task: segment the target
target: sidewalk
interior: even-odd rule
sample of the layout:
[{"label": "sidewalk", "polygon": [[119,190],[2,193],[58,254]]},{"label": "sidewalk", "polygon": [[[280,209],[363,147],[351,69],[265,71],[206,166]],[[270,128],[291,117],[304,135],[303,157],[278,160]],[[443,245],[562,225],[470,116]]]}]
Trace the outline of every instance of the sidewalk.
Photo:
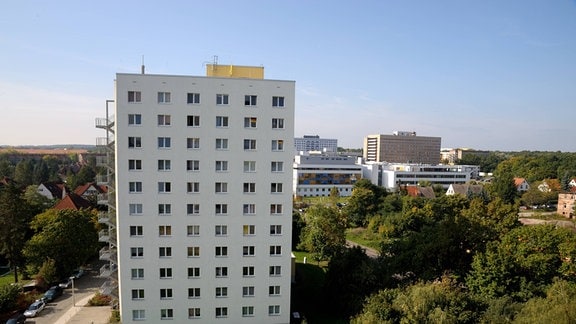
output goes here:
[{"label": "sidewalk", "polygon": [[54,324],[69,324],[73,323],[92,324],[104,324],[108,323],[111,315],[111,306],[104,306],[96,307],[86,306],[88,302],[94,295],[93,294],[77,302],[75,307],[72,307],[65,312]]}]

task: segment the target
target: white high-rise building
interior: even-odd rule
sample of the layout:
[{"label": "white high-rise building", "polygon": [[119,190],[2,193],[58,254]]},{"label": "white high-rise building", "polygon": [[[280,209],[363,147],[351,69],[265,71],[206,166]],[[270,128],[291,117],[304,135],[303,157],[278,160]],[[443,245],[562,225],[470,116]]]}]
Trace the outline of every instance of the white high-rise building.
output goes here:
[{"label": "white high-rise building", "polygon": [[119,297],[122,323],[144,322],[159,323],[163,320],[171,320],[175,323],[290,323],[292,194],[292,164],[293,158],[295,81],[264,80],[262,67],[207,65],[207,77],[139,74],[116,74],[115,144],[116,210]]}]

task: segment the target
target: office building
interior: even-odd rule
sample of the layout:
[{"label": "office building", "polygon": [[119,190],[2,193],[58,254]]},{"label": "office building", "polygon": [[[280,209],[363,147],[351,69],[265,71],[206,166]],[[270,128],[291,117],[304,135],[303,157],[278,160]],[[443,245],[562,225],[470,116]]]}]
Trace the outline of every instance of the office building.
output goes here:
[{"label": "office building", "polygon": [[305,152],[316,151],[328,153],[333,152],[337,152],[338,144],[336,139],[329,139],[321,138],[317,135],[304,135],[303,137],[294,139],[294,144],[296,152]]},{"label": "office building", "polygon": [[295,160],[293,166],[293,191],[295,195],[304,197],[325,196],[329,196],[332,188],[337,188],[341,197],[350,196],[355,182],[362,178],[362,166],[355,164],[356,160],[352,157],[318,154],[305,154],[295,156]]},{"label": "office building", "polygon": [[105,124],[114,126],[114,140],[106,139],[106,145],[115,147],[114,182],[116,219],[106,233],[115,243],[108,248],[117,253],[119,304],[123,323],[143,322],[156,323],[163,321],[205,323],[289,323],[290,316],[292,193],[291,189],[294,133],[294,81],[264,80],[264,68],[257,67],[208,64],[206,76],[116,74],[115,122],[108,118]]},{"label": "office building", "polygon": [[412,163],[433,164],[438,164],[440,161],[441,137],[416,136],[416,132],[396,131],[391,135],[369,135],[364,138],[363,153],[363,157],[366,162]]}]

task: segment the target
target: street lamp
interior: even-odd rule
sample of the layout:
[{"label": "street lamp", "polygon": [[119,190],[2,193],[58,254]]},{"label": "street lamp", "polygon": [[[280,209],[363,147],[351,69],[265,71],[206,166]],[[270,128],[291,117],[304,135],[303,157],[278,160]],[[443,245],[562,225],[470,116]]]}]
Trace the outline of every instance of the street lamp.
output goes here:
[{"label": "street lamp", "polygon": [[74,281],[75,277],[73,276],[72,275],[69,279],[71,280],[72,286],[72,291],[73,307],[75,307],[76,306],[75,301],[75,292]]}]

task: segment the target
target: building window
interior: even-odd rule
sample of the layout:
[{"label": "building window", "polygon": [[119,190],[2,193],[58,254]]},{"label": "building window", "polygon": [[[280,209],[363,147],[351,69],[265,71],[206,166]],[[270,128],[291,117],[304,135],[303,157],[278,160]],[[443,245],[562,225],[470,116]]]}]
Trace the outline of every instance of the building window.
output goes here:
[{"label": "building window", "polygon": [[196,278],[200,277],[200,268],[198,267],[188,267],[187,270],[188,278]]},{"label": "building window", "polygon": [[243,214],[246,215],[254,215],[255,213],[255,204],[243,204]]},{"label": "building window", "polygon": [[255,291],[254,286],[244,286],[242,289],[242,296],[245,297],[253,297]]},{"label": "building window", "polygon": [[228,121],[228,117],[226,116],[216,116],[216,127],[228,127],[229,125]]},{"label": "building window", "polygon": [[281,161],[272,161],[271,164],[271,172],[283,172],[283,162]]},{"label": "building window", "polygon": [[282,214],[282,209],[283,211],[282,204],[271,204],[270,207],[270,213],[273,214]]},{"label": "building window", "polygon": [[145,316],[145,310],[132,310],[132,319],[135,321],[142,321],[146,319]]},{"label": "building window", "polygon": [[173,297],[173,292],[171,288],[163,288],[161,289],[160,290],[160,299],[172,299]]},{"label": "building window", "polygon": [[254,306],[243,306],[242,309],[242,316],[245,317],[253,317],[254,315]]},{"label": "building window", "polygon": [[170,171],[171,169],[171,160],[158,160],[158,171]]},{"label": "building window", "polygon": [[253,246],[243,246],[243,256],[254,256],[255,254],[255,247]]},{"label": "building window", "polygon": [[141,114],[129,114],[128,117],[128,125],[141,125],[142,121],[142,117]]},{"label": "building window", "polygon": [[215,185],[215,192],[218,193],[226,193],[228,192],[227,187],[227,183],[225,182],[216,182]]},{"label": "building window", "polygon": [[226,267],[216,267],[215,270],[215,274],[216,278],[221,278],[228,277],[228,268]]},{"label": "building window", "polygon": [[129,182],[129,192],[132,193],[141,193],[142,191],[142,182]]},{"label": "building window", "polygon": [[255,235],[255,225],[243,225],[243,234],[244,236],[248,236]]},{"label": "building window", "polygon": [[281,193],[283,192],[283,188],[282,183],[271,183],[271,193]]},{"label": "building window", "polygon": [[224,318],[228,316],[228,308],[226,307],[216,307],[215,311],[216,317],[217,318]]},{"label": "building window", "polygon": [[247,128],[256,128],[257,122],[257,117],[245,117],[244,120],[244,127]]},{"label": "building window", "polygon": [[188,318],[194,319],[192,318],[200,318],[201,316],[200,308],[196,307],[197,308],[188,308]]},{"label": "building window", "polygon": [[215,161],[215,171],[217,172],[221,172],[228,171],[228,161]]},{"label": "building window", "polygon": [[171,191],[171,183],[169,182],[158,182],[158,192],[161,193],[170,193]]},{"label": "building window", "polygon": [[272,151],[283,151],[284,149],[284,145],[283,147],[284,141],[282,140],[272,140]]},{"label": "building window", "polygon": [[143,227],[141,226],[130,226],[130,236],[143,236]]},{"label": "building window", "polygon": [[187,126],[194,127],[199,127],[200,125],[200,116],[194,115],[188,115],[187,118]]},{"label": "building window", "polygon": [[272,296],[279,296],[280,294],[280,286],[276,285],[274,286],[269,286],[269,295]]},{"label": "building window", "polygon": [[171,101],[171,93],[169,92],[158,92],[158,103],[170,103]]},{"label": "building window", "polygon": [[200,226],[198,225],[188,225],[187,228],[187,236],[199,236],[200,234]]},{"label": "building window", "polygon": [[200,183],[198,182],[187,182],[187,193],[198,193],[200,192],[199,187],[200,187]]},{"label": "building window", "polygon": [[129,204],[129,214],[132,215],[141,215],[143,212],[143,205],[138,203],[133,203]]},{"label": "building window", "polygon": [[142,170],[142,160],[135,160],[132,159],[128,160],[128,162],[129,170],[133,171],[136,170]]},{"label": "building window", "polygon": [[280,245],[276,245],[274,246],[270,246],[269,251],[270,249],[270,256],[280,256],[282,254],[282,250]]},{"label": "building window", "polygon": [[171,204],[158,204],[158,212],[160,216],[170,215],[171,213]]},{"label": "building window", "polygon": [[242,272],[243,277],[250,277],[254,276],[255,270],[254,266],[244,266],[243,269],[243,274]]},{"label": "building window", "polygon": [[216,246],[215,249],[215,256],[218,257],[227,257],[228,255],[228,250],[227,246]]},{"label": "building window", "polygon": [[215,225],[215,235],[218,236],[226,236],[228,235],[227,230],[227,225]]},{"label": "building window", "polygon": [[131,103],[137,103],[141,102],[141,92],[139,91],[128,91],[128,102]]},{"label": "building window", "polygon": [[256,185],[257,184],[249,182],[251,183],[243,183],[243,193],[255,193],[255,187]]},{"label": "building window", "polygon": [[131,247],[131,258],[143,258],[143,247]]},{"label": "building window", "polygon": [[158,126],[170,126],[171,124],[171,116],[169,115],[159,115],[157,116]]},{"label": "building window", "polygon": [[186,163],[186,170],[189,171],[199,171],[200,165],[200,161],[198,160],[187,160]]},{"label": "building window", "polygon": [[159,225],[159,236],[171,236],[172,234],[171,229],[171,225]]},{"label": "building window", "polygon": [[144,299],[144,289],[132,289],[131,291],[133,301],[134,300],[140,300]]},{"label": "building window", "polygon": [[187,214],[190,215],[199,215],[200,211],[200,209],[199,204],[187,204]]},{"label": "building window", "polygon": [[200,298],[201,296],[200,292],[200,288],[188,288],[188,298]]},{"label": "building window", "polygon": [[131,271],[131,279],[136,280],[140,279],[144,279],[144,269],[142,268],[132,268]]},{"label": "building window", "polygon": [[161,268],[160,267],[159,272],[160,279],[171,279],[172,277],[172,268]]},{"label": "building window", "polygon": [[244,139],[244,150],[256,150],[256,140],[254,139]]},{"label": "building window", "polygon": [[200,138],[187,138],[187,148],[190,149],[199,149],[200,147]]},{"label": "building window", "polygon": [[245,95],[245,106],[256,106],[257,104],[257,96],[255,95]]},{"label": "building window", "polygon": [[187,256],[190,257],[199,257],[200,255],[200,247],[198,246],[194,246],[190,247],[187,247]]},{"label": "building window", "polygon": [[256,161],[244,161],[243,166],[244,173],[245,172],[256,172]]},{"label": "building window", "polygon": [[142,146],[142,144],[141,137],[128,137],[128,148],[141,148]]},{"label": "building window", "polygon": [[269,305],[268,310],[268,314],[271,316],[279,316],[280,314],[280,305]]},{"label": "building window", "polygon": [[226,287],[216,287],[215,290],[215,294],[216,298],[223,298],[228,296],[228,288]]},{"label": "building window", "polygon": [[270,266],[269,269],[269,275],[272,276],[280,276],[281,274],[281,266]]},{"label": "building window", "polygon": [[215,207],[215,214],[218,215],[223,215],[227,214],[227,209],[228,205],[226,204],[216,204]]},{"label": "building window", "polygon": [[284,97],[278,96],[273,96],[272,99],[272,106],[275,107],[284,107]]},{"label": "building window", "polygon": [[158,148],[170,148],[171,146],[171,138],[169,137],[158,137]]},{"label": "building window", "polygon": [[284,119],[282,118],[273,118],[272,121],[272,129],[284,129]]},{"label": "building window", "polygon": [[159,257],[163,258],[167,258],[172,256],[172,252],[171,247],[159,247]]},{"label": "building window", "polygon": [[187,103],[190,104],[199,104],[200,102],[200,94],[198,93],[187,93]]},{"label": "building window", "polygon": [[222,138],[216,138],[216,145],[215,145],[217,150],[227,150],[228,148],[228,139]]},{"label": "building window", "polygon": [[216,97],[216,104],[219,105],[228,105],[229,103],[229,95],[225,94],[217,94]]},{"label": "building window", "polygon": [[161,318],[162,320],[173,319],[173,309],[161,309]]},{"label": "building window", "polygon": [[270,225],[270,235],[282,235],[282,225]]}]

